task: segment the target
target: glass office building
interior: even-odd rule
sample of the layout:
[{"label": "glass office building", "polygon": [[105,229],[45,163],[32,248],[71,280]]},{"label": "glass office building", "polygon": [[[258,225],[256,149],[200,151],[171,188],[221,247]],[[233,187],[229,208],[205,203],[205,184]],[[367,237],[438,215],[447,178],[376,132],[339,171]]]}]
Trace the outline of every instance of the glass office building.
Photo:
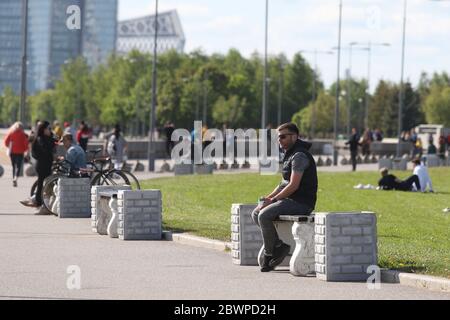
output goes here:
[{"label": "glass office building", "polygon": [[[138,50],[145,53],[152,53],[154,49],[155,21],[155,16],[151,15],[143,17],[119,22],[117,42],[117,52],[120,54],[126,54],[133,50]],[[181,53],[184,51],[185,43],[185,37],[181,23],[176,9],[170,11],[160,13],[158,17],[158,39],[157,50],[161,53],[171,50],[175,50]]]},{"label": "glass office building", "polygon": [[22,16],[22,10],[21,1],[13,0],[0,0],[0,89],[2,93],[4,88],[7,84],[17,93],[20,89],[21,57],[22,47],[21,34]]},{"label": "glass office building", "polygon": [[[84,56],[89,64],[93,68],[107,60],[108,56],[115,51],[117,20],[118,0],[42,0],[36,1],[30,0],[28,7],[28,63],[27,90],[29,94],[52,87],[60,75],[61,67],[67,62],[80,56]],[[15,92],[19,92],[20,86],[22,39],[21,31],[22,19],[22,0],[0,0],[0,93],[7,86],[11,86]],[[67,12],[67,8],[72,5],[78,5],[81,10],[81,30],[70,30],[65,23],[70,16]]]}]

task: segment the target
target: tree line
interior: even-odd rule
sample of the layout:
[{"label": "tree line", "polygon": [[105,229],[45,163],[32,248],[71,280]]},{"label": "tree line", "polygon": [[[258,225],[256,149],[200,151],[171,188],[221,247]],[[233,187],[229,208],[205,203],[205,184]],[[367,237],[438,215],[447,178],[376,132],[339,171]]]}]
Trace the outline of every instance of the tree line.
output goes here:
[{"label": "tree line", "polygon": [[[182,128],[192,129],[194,120],[205,120],[208,127],[221,127],[224,123],[230,128],[260,128],[263,82],[263,57],[256,52],[249,58],[243,57],[237,50],[232,49],[226,54],[207,55],[199,50],[186,54],[170,51],[158,56],[157,126],[162,126],[169,121]],[[62,67],[60,79],[55,82],[54,87],[27,98],[26,118],[31,124],[37,119],[68,121],[86,121],[92,126],[109,127],[119,122],[129,134],[146,135],[150,119],[152,76],[152,55],[134,51],[125,56],[112,55],[106,64],[91,70],[83,58],[77,58]],[[304,57],[299,53],[289,60],[283,55],[269,57],[267,120],[274,127],[278,126],[279,108],[281,104],[281,122],[295,121],[305,136],[327,137],[333,132],[336,83],[327,88]],[[380,80],[374,93],[366,96],[367,80],[354,78],[341,81],[340,86],[344,92],[351,85],[350,95],[342,96],[339,121],[340,133],[347,133],[349,108],[350,112],[350,127],[355,127],[360,131],[364,129],[365,107],[368,102],[368,126],[373,129],[380,128],[386,136],[397,136],[399,84]],[[450,127],[450,80],[447,72],[430,74],[423,73],[416,88],[409,81],[404,85],[405,101],[403,116],[403,131],[424,123],[437,123]],[[20,101],[19,96],[7,87],[0,98],[0,124],[5,127],[17,121]]]}]

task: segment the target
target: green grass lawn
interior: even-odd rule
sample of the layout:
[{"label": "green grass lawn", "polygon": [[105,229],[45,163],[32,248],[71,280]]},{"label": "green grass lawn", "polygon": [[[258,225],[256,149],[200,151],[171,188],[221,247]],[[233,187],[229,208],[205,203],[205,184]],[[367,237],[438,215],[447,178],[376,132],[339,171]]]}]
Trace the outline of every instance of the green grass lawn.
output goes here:
[{"label": "green grass lawn", "polygon": [[[430,170],[436,194],[409,193],[392,191],[354,190],[353,186],[360,183],[376,185],[379,176],[378,172],[362,173],[320,173],[318,199],[316,212],[342,211],[374,211],[378,218],[378,241],[380,266],[383,267],[446,277],[450,279],[450,214],[442,213],[443,208],[450,207],[450,170],[446,168]],[[187,232],[209,238],[230,241],[230,211],[232,203],[256,203],[259,196],[269,193],[279,181],[280,176],[263,176],[256,174],[241,174],[237,175],[185,176],[144,181],[141,186],[146,189],[161,189],[163,196],[163,217],[165,229]],[[400,178],[406,178],[410,172],[393,172]]]}]

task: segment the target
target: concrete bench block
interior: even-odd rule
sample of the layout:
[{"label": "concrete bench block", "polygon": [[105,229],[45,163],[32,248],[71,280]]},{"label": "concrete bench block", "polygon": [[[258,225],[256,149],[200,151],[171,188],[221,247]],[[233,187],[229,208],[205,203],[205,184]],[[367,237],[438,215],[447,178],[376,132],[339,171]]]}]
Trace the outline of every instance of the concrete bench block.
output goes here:
[{"label": "concrete bench block", "polygon": [[174,172],[175,176],[184,175],[192,175],[194,172],[194,166],[191,164],[175,164],[174,167]]},{"label": "concrete bench block", "polygon": [[125,186],[92,186],[90,190],[91,198],[90,197],[91,211],[91,219],[92,231],[101,235],[107,235],[107,227],[109,223],[112,216],[111,212],[111,208],[109,206],[109,200],[105,198],[104,203],[101,203],[101,193],[110,192],[117,192],[121,190],[131,190],[131,186]]},{"label": "concrete bench block", "polygon": [[[304,216],[306,219],[297,219],[301,222],[295,222],[289,219],[273,222],[276,228],[280,239],[285,243],[291,246],[291,251],[280,265],[281,266],[288,266],[292,275],[299,276],[306,276],[315,272],[315,245],[314,236],[315,234],[314,215],[308,217]],[[259,264],[261,267],[264,251],[264,247],[261,247],[258,257]]]},{"label": "concrete bench block", "polygon": [[90,203],[91,199],[90,188],[90,178],[59,178],[57,186],[54,190],[57,198],[56,202],[52,205],[52,209],[55,209],[60,218],[91,218],[91,207]]},{"label": "concrete bench block", "polygon": [[160,190],[120,190],[118,194],[117,208],[118,214],[118,225],[117,229],[119,239],[124,240],[162,240],[162,195]]},{"label": "concrete bench block", "polygon": [[441,162],[440,158],[436,155],[427,155],[426,158],[426,163],[427,167],[439,167],[441,163]]},{"label": "concrete bench block", "polygon": [[[231,225],[232,231],[231,237],[233,242],[235,242],[238,248],[234,254],[233,263],[238,265],[249,266],[258,266],[258,259],[257,259],[260,249],[263,244],[261,232],[251,219],[251,214],[256,207],[256,204],[247,205],[245,204],[233,204],[231,208],[231,219],[233,220]],[[233,232],[233,230],[239,230],[239,232]]]},{"label": "concrete bench block", "polygon": [[393,161],[391,159],[385,158],[380,158],[378,162],[378,165],[379,169],[386,168],[390,170],[394,169],[393,168]]},{"label": "concrete bench block", "polygon": [[214,166],[215,165],[211,165],[204,164],[200,165],[194,165],[193,170],[194,173],[200,175],[206,175],[213,174]]},{"label": "concrete bench block", "polygon": [[404,158],[397,158],[393,160],[393,168],[391,169],[396,170],[405,171],[407,170],[407,166],[408,160]]},{"label": "concrete bench block", "polygon": [[315,267],[317,278],[326,281],[366,281],[370,275],[366,272],[368,267],[372,265],[377,265],[378,261],[377,252],[377,238],[376,215],[371,212],[347,212],[339,213],[316,213],[315,230],[321,232],[315,236]]}]

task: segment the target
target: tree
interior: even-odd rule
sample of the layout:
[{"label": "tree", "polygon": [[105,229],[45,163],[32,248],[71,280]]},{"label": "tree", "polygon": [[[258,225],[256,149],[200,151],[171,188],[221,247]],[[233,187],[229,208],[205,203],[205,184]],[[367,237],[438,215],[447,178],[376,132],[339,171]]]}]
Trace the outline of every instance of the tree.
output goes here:
[{"label": "tree", "polygon": [[52,119],[56,119],[55,110],[55,92],[52,90],[45,90],[47,91],[42,91],[30,98],[31,118],[33,124],[37,120],[47,120],[51,121]]},{"label": "tree", "polygon": [[55,91],[55,111],[57,118],[63,121],[82,120],[86,117],[87,111],[91,106],[91,91],[90,70],[85,59],[80,57],[74,60],[62,67],[61,79],[56,82]]},{"label": "tree", "polygon": [[241,98],[238,96],[234,95],[227,99],[222,96],[217,100],[213,107],[213,119],[216,124],[232,124],[238,128],[242,128],[245,121],[245,111],[247,107],[247,103],[245,98]]},{"label": "tree", "polygon": [[[321,91],[316,99],[315,103],[311,102],[307,107],[300,110],[292,117],[292,121],[298,125],[300,130],[303,135],[309,135],[311,128],[313,109],[315,106],[316,117],[315,128],[316,136],[330,136],[334,129],[335,100],[334,96],[331,95],[325,91]],[[340,112],[339,122],[340,128],[343,128],[346,118],[346,112]],[[345,104],[343,104],[343,110],[345,110]]]},{"label": "tree", "polygon": [[426,99],[423,107],[424,107],[425,116],[428,123],[444,125],[446,127],[450,127],[450,87],[442,87],[436,84],[431,86],[430,93]]},{"label": "tree", "polygon": [[19,120],[20,97],[16,95],[11,87],[7,86],[4,90],[2,100],[2,111],[0,115],[2,123],[8,126]]},{"label": "tree", "polygon": [[[283,119],[291,119],[294,113],[298,112],[299,108],[304,108],[312,101],[312,92],[314,76],[314,71],[299,52],[294,57],[292,63],[286,66],[285,71],[285,79],[284,77],[285,84],[284,89],[285,95],[285,99],[283,99]],[[318,93],[322,85],[318,80],[317,91]]]}]

